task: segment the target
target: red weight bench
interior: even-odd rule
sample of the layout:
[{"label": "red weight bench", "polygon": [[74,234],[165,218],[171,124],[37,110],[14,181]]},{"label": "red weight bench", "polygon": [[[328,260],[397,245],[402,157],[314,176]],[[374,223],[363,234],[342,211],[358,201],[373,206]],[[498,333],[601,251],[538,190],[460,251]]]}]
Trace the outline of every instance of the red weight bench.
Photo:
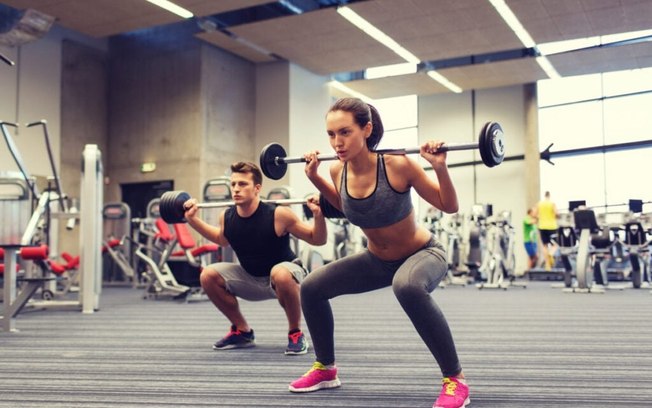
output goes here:
[{"label": "red weight bench", "polygon": [[174,225],[177,241],[182,250],[172,252],[172,256],[178,257],[179,256],[184,256],[192,266],[202,268],[202,263],[198,259],[205,255],[210,254],[219,250],[219,246],[213,243],[205,244],[200,246],[196,246],[196,242],[192,236],[190,230],[186,224],[179,223]]},{"label": "red weight bench", "polygon": [[[29,278],[22,277],[18,278],[15,270],[16,260],[17,256],[24,260],[30,260],[36,262],[46,262],[49,255],[49,250],[46,245],[34,246],[12,245],[4,245],[0,247],[0,253],[5,265],[9,267],[6,274],[3,273],[4,294],[3,301],[2,327],[4,331],[15,331],[15,317],[22,309],[44,282],[55,279],[51,277]],[[18,289],[14,284],[21,282]],[[6,255],[8,259],[4,259]]]}]

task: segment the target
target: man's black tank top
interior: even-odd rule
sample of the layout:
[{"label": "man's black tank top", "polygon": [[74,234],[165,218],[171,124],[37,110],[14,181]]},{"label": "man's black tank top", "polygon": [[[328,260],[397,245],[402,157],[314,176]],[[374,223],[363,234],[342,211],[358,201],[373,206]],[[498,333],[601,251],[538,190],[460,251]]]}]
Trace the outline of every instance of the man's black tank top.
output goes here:
[{"label": "man's black tank top", "polygon": [[296,257],[289,244],[289,234],[279,237],[275,234],[274,219],[275,205],[262,202],[250,217],[244,218],[238,215],[235,206],[228,208],[224,215],[224,235],[235,252],[242,267],[251,275],[260,277],[269,276],[273,266],[284,261],[293,261]]}]

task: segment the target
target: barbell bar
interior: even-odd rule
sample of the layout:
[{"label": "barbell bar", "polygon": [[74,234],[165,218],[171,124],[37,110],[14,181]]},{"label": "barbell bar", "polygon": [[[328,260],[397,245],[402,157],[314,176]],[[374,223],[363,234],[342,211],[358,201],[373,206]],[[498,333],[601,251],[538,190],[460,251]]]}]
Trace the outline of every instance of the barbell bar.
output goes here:
[{"label": "barbell bar", "polygon": [[[479,133],[478,141],[473,143],[445,144],[439,148],[441,152],[479,149],[482,161],[487,167],[493,167],[499,165],[503,160],[505,153],[504,133],[501,126],[496,122],[486,122]],[[263,148],[260,155],[260,166],[261,170],[266,177],[275,180],[281,179],[286,173],[288,164],[306,162],[305,157],[288,157],[284,147],[277,143],[270,143]],[[420,147],[415,147],[411,148],[379,149],[374,152],[384,154],[397,155],[416,154],[420,153]],[[318,161],[338,160],[338,155],[317,155]]]},{"label": "barbell bar", "polygon": [[[159,210],[161,218],[166,222],[170,224],[181,223],[186,222],[184,215],[186,210],[183,204],[191,198],[191,197],[186,191],[168,191],[161,196],[159,204]],[[328,218],[345,218],[344,214],[332,205],[320,195],[319,202],[323,215]],[[289,198],[291,199],[260,200],[264,202],[277,205],[289,205],[300,204],[304,205],[308,202],[306,198]],[[198,203],[197,207],[201,209],[208,208],[222,208],[234,206],[236,202],[230,201],[225,201],[221,202],[208,202]]]}]

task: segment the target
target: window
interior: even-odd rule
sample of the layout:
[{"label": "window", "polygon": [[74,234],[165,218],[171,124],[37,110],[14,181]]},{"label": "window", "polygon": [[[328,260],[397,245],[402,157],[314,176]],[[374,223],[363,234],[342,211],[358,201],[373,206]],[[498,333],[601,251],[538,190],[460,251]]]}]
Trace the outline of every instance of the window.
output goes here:
[{"label": "window", "polygon": [[[542,151],[551,143],[553,166],[544,161],[540,162],[541,194],[547,190],[551,191],[560,209],[565,208],[570,200],[586,200],[588,206],[611,206],[627,202],[631,199],[652,200],[652,190],[640,183],[645,174],[641,169],[642,164],[648,162],[652,156],[652,145],[652,117],[649,113],[649,108],[652,104],[652,68],[540,81],[538,85],[539,105],[539,143]],[[566,155],[555,157],[554,153],[566,150],[595,147],[595,153],[570,156]],[[612,144],[635,143],[626,150],[613,148]],[[652,212],[652,207],[643,208],[645,212]],[[614,207],[618,212],[626,208]]]},{"label": "window", "polygon": [[585,100],[595,99],[601,97],[601,86],[600,75],[586,75],[579,76],[539,81],[538,86],[538,102],[540,107],[544,107]]},{"label": "window", "polygon": [[545,191],[550,191],[552,200],[556,203],[559,210],[567,209],[569,201],[585,200],[588,207],[603,205],[605,196],[604,189],[604,154],[593,154],[584,156],[553,158],[554,166],[544,161],[540,164],[541,168],[541,197]]},{"label": "window", "polygon": [[562,105],[540,110],[539,115],[539,138],[540,152],[553,142],[554,144],[551,150],[556,151],[603,144],[602,105],[600,101],[592,101],[569,105]]},{"label": "window", "polygon": [[604,122],[605,144],[612,144],[644,140],[651,139],[652,125],[652,115],[649,113],[652,106],[652,92],[648,93],[638,94],[622,97],[607,99],[604,102]]},{"label": "window", "polygon": [[604,96],[610,96],[622,95],[644,91],[652,91],[652,68],[647,68],[643,69],[612,72],[603,74],[604,78]]},{"label": "window", "polygon": [[[376,100],[372,103],[378,110],[382,119],[385,133],[400,129],[409,128],[416,128],[418,123],[418,112],[417,99],[416,95],[409,95],[400,97],[380,99]],[[405,147],[405,142],[400,146]],[[415,137],[414,141],[415,145],[417,140]]]}]

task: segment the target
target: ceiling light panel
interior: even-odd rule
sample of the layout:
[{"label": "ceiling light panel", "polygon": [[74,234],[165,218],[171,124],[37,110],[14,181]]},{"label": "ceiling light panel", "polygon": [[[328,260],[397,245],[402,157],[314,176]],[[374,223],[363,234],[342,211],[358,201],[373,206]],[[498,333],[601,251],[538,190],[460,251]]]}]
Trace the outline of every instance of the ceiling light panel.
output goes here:
[{"label": "ceiling light panel", "polygon": [[246,8],[252,7],[268,3],[270,3],[270,0],[172,0],[177,4],[189,10],[198,16],[204,16],[226,12]]},{"label": "ceiling light panel", "polygon": [[376,1],[358,2],[353,3],[348,6],[376,27],[381,28],[388,35],[423,61],[438,60],[520,48],[522,44],[487,1],[471,0],[440,1],[426,0],[374,0]]},{"label": "ceiling light panel", "polygon": [[341,17],[334,8],[330,8],[307,13],[230,27],[229,30],[238,36],[258,45],[274,54],[291,61],[317,74],[326,75],[339,72],[359,71],[371,67],[401,63],[406,62],[395,53],[376,41]]},{"label": "ceiling light panel", "polygon": [[172,13],[182,18],[189,18],[193,17],[193,13],[190,11],[180,6],[179,5],[168,0],[145,0]]},{"label": "ceiling light panel", "polygon": [[434,80],[421,71],[420,73],[379,78],[377,79],[348,81],[345,83],[349,88],[362,93],[374,99],[380,99],[399,96],[410,95],[427,95],[445,93],[450,93],[451,91]]},{"label": "ceiling light panel", "polygon": [[42,0],[2,0],[2,3],[18,9],[33,8],[57,18],[56,23],[64,27],[95,37],[103,37],[153,26],[183,21],[182,18],[169,12],[146,1],[120,0],[53,0],[46,2]]}]

